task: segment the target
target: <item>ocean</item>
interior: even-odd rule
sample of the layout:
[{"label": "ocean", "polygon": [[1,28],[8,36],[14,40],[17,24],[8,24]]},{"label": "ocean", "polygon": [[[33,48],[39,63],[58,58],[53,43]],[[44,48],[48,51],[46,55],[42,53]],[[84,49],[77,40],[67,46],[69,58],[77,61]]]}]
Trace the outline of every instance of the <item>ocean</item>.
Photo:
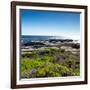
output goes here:
[{"label": "ocean", "polygon": [[36,42],[47,41],[47,40],[54,39],[67,39],[65,37],[59,36],[43,36],[31,35],[22,35],[21,38],[21,43]]}]

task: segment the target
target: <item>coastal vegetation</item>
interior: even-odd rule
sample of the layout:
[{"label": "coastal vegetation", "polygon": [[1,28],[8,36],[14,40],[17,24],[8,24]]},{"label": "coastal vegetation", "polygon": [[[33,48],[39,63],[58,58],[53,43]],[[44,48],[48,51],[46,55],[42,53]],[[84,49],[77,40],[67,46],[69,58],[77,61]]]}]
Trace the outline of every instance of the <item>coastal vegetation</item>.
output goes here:
[{"label": "coastal vegetation", "polygon": [[21,78],[34,78],[49,77],[59,77],[74,76],[79,76],[80,74],[80,52],[78,51],[75,53],[70,52],[72,51],[66,51],[65,49],[59,48],[53,48],[47,47],[49,48],[46,48],[42,50],[43,49],[39,49],[32,51],[28,51],[28,52],[26,51],[21,53],[21,60],[20,64],[21,63],[20,67],[21,71]]}]

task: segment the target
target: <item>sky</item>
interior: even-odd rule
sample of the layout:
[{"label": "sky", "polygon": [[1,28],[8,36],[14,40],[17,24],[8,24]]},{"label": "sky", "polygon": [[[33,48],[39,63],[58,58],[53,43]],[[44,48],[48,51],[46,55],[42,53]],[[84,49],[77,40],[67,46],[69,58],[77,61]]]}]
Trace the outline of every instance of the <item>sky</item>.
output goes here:
[{"label": "sky", "polygon": [[37,35],[52,36],[62,36],[75,39],[79,39],[80,37],[80,14],[78,13],[74,13],[66,12],[68,13],[63,12],[47,11],[43,11],[27,10],[20,10],[21,20],[21,35]]}]

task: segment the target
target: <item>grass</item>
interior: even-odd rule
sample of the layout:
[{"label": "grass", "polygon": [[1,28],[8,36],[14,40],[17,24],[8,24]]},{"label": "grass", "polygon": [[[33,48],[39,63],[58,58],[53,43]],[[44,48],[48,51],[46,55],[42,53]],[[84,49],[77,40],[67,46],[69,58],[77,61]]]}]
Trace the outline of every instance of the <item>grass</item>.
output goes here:
[{"label": "grass", "polygon": [[80,61],[79,53],[75,54],[73,54],[70,52],[66,51],[62,49],[56,49],[48,48],[44,50],[38,50],[31,52],[27,52],[21,55],[21,78],[35,78],[40,77],[38,78],[43,77],[57,77],[72,76],[79,76],[80,74],[80,64],[79,59]]}]

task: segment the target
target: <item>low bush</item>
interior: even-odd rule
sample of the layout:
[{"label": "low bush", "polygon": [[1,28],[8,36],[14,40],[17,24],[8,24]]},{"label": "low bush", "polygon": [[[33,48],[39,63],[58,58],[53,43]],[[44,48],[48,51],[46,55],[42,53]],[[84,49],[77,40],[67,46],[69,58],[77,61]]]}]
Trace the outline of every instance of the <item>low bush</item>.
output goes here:
[{"label": "low bush", "polygon": [[75,55],[70,52],[59,49],[55,49],[49,48],[44,51],[43,52],[45,54],[41,54],[43,53],[40,50],[34,51],[30,53],[25,53],[25,56],[22,55],[21,58],[21,78],[31,78],[40,77],[38,78],[43,77],[57,77],[72,76],[79,76],[80,74],[80,63],[79,59],[81,58],[77,57],[80,55]]}]

